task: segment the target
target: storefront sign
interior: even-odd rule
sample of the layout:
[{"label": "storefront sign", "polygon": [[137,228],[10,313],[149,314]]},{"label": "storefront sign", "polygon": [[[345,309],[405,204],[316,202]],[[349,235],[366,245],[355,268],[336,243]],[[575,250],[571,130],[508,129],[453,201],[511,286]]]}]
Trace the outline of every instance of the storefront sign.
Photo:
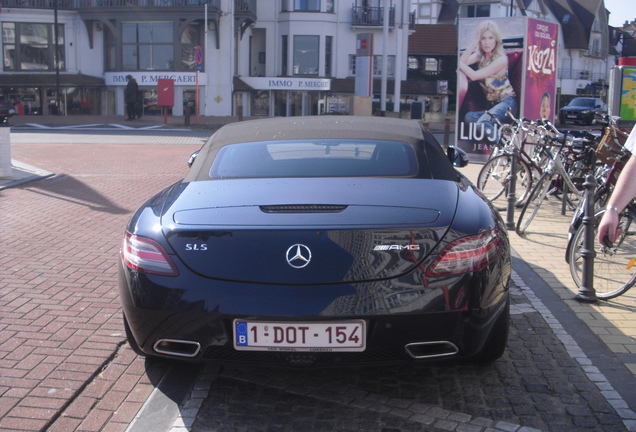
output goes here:
[{"label": "storefront sign", "polygon": [[326,91],[330,90],[331,79],[325,79],[302,78],[288,77],[241,77],[241,80],[256,90],[301,90],[308,91],[315,90]]},{"label": "storefront sign", "polygon": [[[159,79],[170,79],[174,81],[175,86],[196,86],[196,72],[118,72],[116,73],[106,73],[104,78],[106,86],[123,86],[127,85],[126,76],[131,74],[136,80],[139,86],[157,86]],[[205,73],[199,73],[199,81],[205,81]]]}]

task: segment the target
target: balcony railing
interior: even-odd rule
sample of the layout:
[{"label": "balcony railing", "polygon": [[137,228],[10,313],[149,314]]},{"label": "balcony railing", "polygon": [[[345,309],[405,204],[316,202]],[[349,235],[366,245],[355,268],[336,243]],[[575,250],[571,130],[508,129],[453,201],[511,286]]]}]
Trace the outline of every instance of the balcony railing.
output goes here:
[{"label": "balcony railing", "polygon": [[[352,26],[382,27],[384,23],[384,7],[379,7],[353,6],[352,13]],[[395,6],[389,7],[389,26],[394,27],[395,25]]]},{"label": "balcony railing", "polygon": [[[94,7],[114,7],[118,8],[133,7],[202,7],[206,2],[206,0],[2,0],[2,7],[7,8],[55,9],[57,2],[57,8],[61,10],[69,10],[82,9]],[[208,6],[219,8],[220,0],[207,0]],[[236,0],[237,6],[240,2],[241,8],[245,3],[249,7],[253,2],[250,0]]]},{"label": "balcony railing", "polygon": [[236,0],[234,1],[235,7],[235,12],[248,13],[256,14],[256,0]]}]

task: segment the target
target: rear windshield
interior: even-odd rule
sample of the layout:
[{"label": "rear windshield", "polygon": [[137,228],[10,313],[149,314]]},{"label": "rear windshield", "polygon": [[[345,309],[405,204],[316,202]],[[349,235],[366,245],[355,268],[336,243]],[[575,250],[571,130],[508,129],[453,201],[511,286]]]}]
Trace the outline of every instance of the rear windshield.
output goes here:
[{"label": "rear windshield", "polygon": [[401,142],[366,140],[305,140],[301,141],[276,141],[241,143],[224,146],[216,156],[210,169],[210,178],[256,178],[263,177],[272,178],[295,177],[356,177],[415,176],[419,170],[414,149],[409,145]]}]

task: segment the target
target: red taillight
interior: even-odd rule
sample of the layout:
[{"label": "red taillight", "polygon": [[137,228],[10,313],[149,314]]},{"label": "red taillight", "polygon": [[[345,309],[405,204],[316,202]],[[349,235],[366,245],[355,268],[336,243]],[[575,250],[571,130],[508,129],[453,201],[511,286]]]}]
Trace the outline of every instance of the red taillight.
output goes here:
[{"label": "red taillight", "polygon": [[178,272],[172,261],[164,250],[158,243],[151,239],[137,236],[130,233],[126,232],[121,252],[124,263],[130,268],[139,272],[169,276],[177,276]]},{"label": "red taillight", "polygon": [[429,277],[435,277],[465,273],[479,269],[489,264],[499,253],[499,246],[501,241],[498,235],[498,231],[493,230],[476,235],[464,237],[454,241],[447,246],[440,254],[425,274]]}]

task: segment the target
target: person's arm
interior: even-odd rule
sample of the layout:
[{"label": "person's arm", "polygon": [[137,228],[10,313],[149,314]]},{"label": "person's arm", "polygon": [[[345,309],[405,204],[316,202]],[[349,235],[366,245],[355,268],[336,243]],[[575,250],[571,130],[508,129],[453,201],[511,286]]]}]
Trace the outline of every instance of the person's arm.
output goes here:
[{"label": "person's arm", "polygon": [[460,65],[463,64],[469,65],[474,63],[478,61],[481,57],[480,53],[478,49],[478,43],[473,43],[461,53],[459,60]]},{"label": "person's arm", "polygon": [[598,228],[597,239],[603,246],[603,240],[606,235],[610,242],[614,242],[618,236],[618,215],[631,201],[636,195],[636,156],[632,155],[623,169],[616,184],[615,188],[607,204],[606,209]]},{"label": "person's arm", "polygon": [[508,59],[506,55],[501,56],[494,61],[488,65],[482,68],[476,70],[472,69],[469,65],[462,62],[459,63],[459,68],[470,80],[475,81],[484,79],[502,72],[506,70],[508,66]]}]

